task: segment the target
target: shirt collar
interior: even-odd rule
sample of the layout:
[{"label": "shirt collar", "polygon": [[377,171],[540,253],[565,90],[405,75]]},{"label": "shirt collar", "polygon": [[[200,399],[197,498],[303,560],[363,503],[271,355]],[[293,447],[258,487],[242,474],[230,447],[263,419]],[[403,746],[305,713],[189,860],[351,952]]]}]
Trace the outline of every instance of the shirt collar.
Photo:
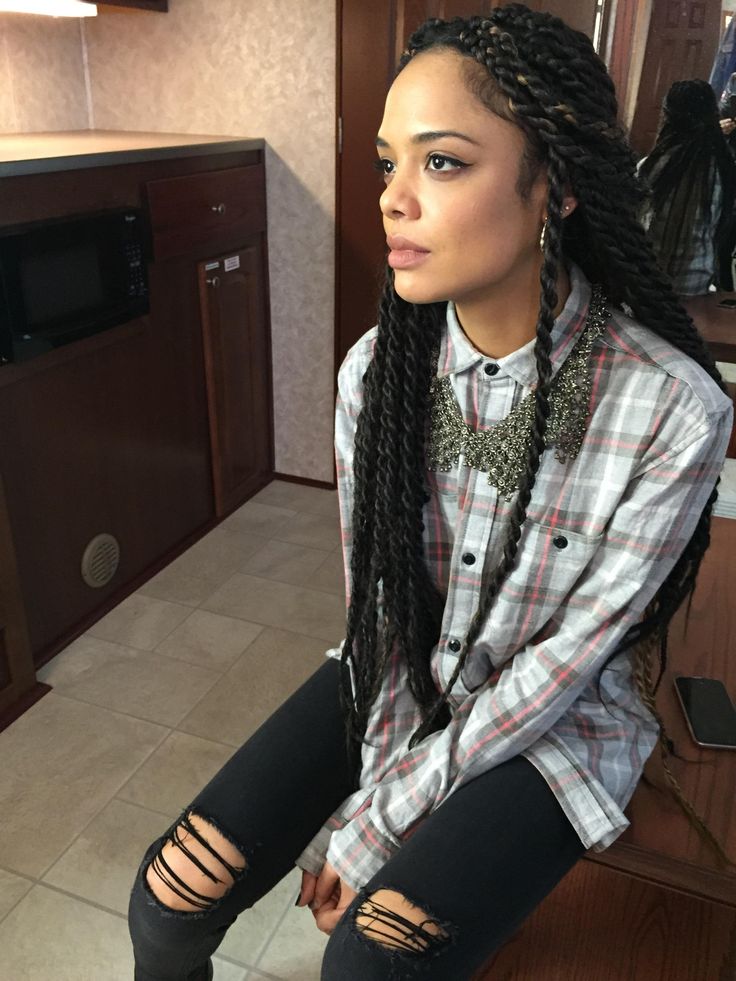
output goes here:
[{"label": "shirt collar", "polygon": [[[454,374],[494,361],[499,368],[495,378],[505,374],[524,387],[530,388],[538,380],[534,352],[534,340],[502,358],[494,359],[477,350],[465,334],[457,318],[454,304],[451,300],[447,306],[447,325],[442,334],[438,364],[438,377]],[[569,263],[571,290],[569,296],[552,329],[551,363],[553,376],[565,360],[577,340],[586,320],[591,294],[591,286],[585,275],[577,265]]]}]

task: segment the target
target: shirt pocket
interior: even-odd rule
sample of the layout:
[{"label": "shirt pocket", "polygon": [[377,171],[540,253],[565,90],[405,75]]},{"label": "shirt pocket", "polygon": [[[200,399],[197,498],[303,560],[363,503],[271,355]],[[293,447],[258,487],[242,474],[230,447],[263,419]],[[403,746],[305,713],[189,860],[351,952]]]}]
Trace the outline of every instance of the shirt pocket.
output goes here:
[{"label": "shirt pocket", "polygon": [[[561,612],[572,589],[585,571],[602,540],[602,536],[590,537],[567,529],[559,525],[551,526],[527,519],[524,523],[514,566],[502,584],[498,596],[492,605],[479,638],[479,646],[486,648],[493,666],[497,667],[529,641],[552,619]],[[490,574],[487,569],[484,579]]]}]

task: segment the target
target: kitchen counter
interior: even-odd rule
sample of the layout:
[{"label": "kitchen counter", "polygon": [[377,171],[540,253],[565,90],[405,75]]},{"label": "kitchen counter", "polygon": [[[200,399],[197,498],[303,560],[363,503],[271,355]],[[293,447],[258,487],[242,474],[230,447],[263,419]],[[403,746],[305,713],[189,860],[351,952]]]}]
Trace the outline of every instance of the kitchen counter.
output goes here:
[{"label": "kitchen counter", "polygon": [[0,134],[0,177],[8,177],[166,159],[264,149],[264,139],[211,135],[137,132],[100,130],[83,130],[25,134]]}]

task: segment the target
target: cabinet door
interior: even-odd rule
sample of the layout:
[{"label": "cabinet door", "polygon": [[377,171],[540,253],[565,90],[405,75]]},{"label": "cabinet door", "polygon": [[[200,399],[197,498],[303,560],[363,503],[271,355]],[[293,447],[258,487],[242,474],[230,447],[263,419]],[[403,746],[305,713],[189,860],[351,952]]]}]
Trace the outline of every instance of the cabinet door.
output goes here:
[{"label": "cabinet door", "polygon": [[34,667],[30,648],[15,559],[15,554],[5,502],[2,481],[0,477],[0,717],[14,704],[37,687]]},{"label": "cabinet door", "polygon": [[270,348],[265,300],[265,254],[260,237],[239,250],[218,256],[198,264],[211,445],[213,478],[216,515],[222,516],[235,508],[270,479],[273,470]]}]

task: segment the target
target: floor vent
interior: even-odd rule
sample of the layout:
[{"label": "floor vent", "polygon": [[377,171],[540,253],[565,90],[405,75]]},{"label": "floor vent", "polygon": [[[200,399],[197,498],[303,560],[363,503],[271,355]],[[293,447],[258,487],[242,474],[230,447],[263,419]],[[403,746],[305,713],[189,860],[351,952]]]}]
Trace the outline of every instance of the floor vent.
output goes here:
[{"label": "floor vent", "polygon": [[120,554],[119,542],[110,534],[104,533],[96,536],[89,542],[82,557],[81,572],[85,583],[94,588],[99,588],[108,584],[116,573],[119,564]]}]

